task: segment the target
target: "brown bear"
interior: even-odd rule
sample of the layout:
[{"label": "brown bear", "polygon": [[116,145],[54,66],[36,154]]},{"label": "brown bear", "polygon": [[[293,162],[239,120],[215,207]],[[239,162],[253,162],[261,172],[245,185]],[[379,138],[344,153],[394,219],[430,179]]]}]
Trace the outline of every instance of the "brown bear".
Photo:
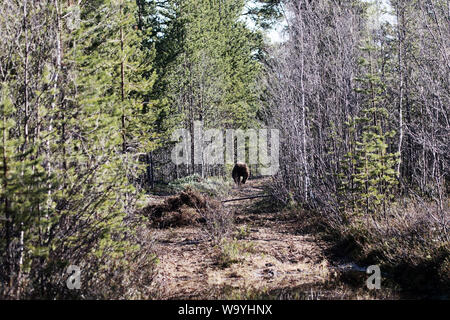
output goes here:
[{"label": "brown bear", "polygon": [[[248,166],[244,163],[236,163],[232,171],[232,176],[235,183],[239,186],[242,184],[246,184],[245,183],[249,176],[249,170]],[[242,180],[241,182],[241,178],[242,176]]]}]

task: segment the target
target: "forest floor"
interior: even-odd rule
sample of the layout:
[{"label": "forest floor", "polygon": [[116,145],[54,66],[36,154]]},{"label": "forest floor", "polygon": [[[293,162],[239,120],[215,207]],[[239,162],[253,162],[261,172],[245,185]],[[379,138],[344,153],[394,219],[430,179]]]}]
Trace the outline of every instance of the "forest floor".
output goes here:
[{"label": "forest floor", "polygon": [[[234,211],[235,237],[216,246],[204,236],[201,226],[196,225],[166,229],[154,229],[155,248],[160,260],[156,272],[155,282],[158,299],[339,299],[363,299],[394,298],[389,291],[380,294],[379,290],[368,290],[365,283],[367,275],[360,270],[353,273],[353,284],[349,285],[346,281],[342,281],[342,268],[336,268],[345,261],[338,261],[329,254],[330,246],[311,231],[305,231],[300,220],[291,213],[275,210],[267,197],[253,199],[225,202],[226,209]],[[264,195],[269,180],[265,179],[250,180],[240,188],[235,186],[227,199],[233,199]],[[229,260],[226,264],[220,258],[224,251],[228,252]]]}]

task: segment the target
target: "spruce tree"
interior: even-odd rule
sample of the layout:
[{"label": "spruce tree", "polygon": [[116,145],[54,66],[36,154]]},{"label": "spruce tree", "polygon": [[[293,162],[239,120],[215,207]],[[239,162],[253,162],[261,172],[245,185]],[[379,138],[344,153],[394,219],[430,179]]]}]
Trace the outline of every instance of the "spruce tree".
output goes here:
[{"label": "spruce tree", "polygon": [[43,160],[36,156],[36,148],[30,147],[23,151],[24,140],[17,132],[17,125],[15,117],[16,112],[11,99],[11,93],[7,84],[2,82],[0,98],[0,114],[1,118],[0,127],[1,131],[0,142],[0,152],[1,156],[0,169],[1,184],[0,189],[1,208],[0,225],[0,230],[4,230],[6,236],[0,240],[0,246],[2,266],[9,275],[8,284],[17,288],[15,294],[20,298],[21,282],[21,274],[29,270],[32,258],[48,256],[48,248],[42,247],[39,237],[43,230],[48,224],[47,219],[43,216],[40,205],[46,202],[47,194],[46,184],[49,178],[40,164]]},{"label": "spruce tree", "polygon": [[377,73],[373,56],[375,48],[369,42],[362,48],[367,56],[360,59],[360,63],[367,73],[357,79],[360,85],[356,90],[361,95],[364,106],[360,116],[347,123],[350,128],[359,128],[359,136],[355,135],[355,130],[351,129],[351,135],[355,141],[353,152],[348,153],[346,157],[346,168],[351,170],[350,181],[344,181],[344,188],[355,194],[351,197],[355,200],[353,207],[356,212],[374,215],[381,214],[386,215],[387,206],[393,197],[397,179],[395,168],[398,161],[397,154],[389,152],[388,145],[389,141],[395,135],[395,131],[386,130],[388,119],[388,111],[385,106],[385,90],[384,85]]}]

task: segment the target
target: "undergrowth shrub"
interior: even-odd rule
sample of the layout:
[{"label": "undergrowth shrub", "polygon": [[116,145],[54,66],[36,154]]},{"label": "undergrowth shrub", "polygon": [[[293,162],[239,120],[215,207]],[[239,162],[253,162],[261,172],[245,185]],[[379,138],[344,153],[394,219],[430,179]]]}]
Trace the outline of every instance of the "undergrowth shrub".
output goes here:
[{"label": "undergrowth shrub", "polygon": [[171,182],[165,186],[159,186],[158,191],[162,191],[171,194],[175,194],[183,191],[189,189],[193,189],[208,195],[212,197],[217,197],[222,196],[228,194],[231,189],[233,185],[232,180],[221,177],[214,177],[202,178],[199,174],[194,174],[189,176],[181,178]]},{"label": "undergrowth shrub", "polygon": [[[153,246],[152,236],[145,227],[140,217],[126,220],[127,232],[111,232],[105,239],[103,234],[93,232],[84,238],[84,247],[72,245],[67,239],[61,239],[48,256],[32,263],[27,272],[23,274],[20,299],[150,299],[154,294],[152,286],[158,261]],[[70,289],[67,284],[71,275],[68,271],[69,264],[79,268],[80,282],[80,288]],[[3,282],[0,289],[3,294],[2,299],[14,298],[5,294],[6,290]]]},{"label": "undergrowth shrub", "polygon": [[[362,215],[346,214],[340,225],[336,220],[321,220],[322,224],[327,226],[327,230],[331,230],[335,240],[341,244],[339,247],[343,253],[366,265],[375,264],[381,265],[403,288],[417,291],[438,290],[450,287],[450,270],[449,265],[450,249],[449,234],[441,220],[437,218],[436,208],[431,203],[425,204],[410,200],[406,206],[394,205],[390,206],[386,215]],[[447,212],[447,222],[449,216]]]},{"label": "undergrowth shrub", "polygon": [[225,239],[217,246],[218,252],[216,256],[217,265],[222,268],[226,268],[230,267],[233,263],[240,263],[243,259],[244,255],[250,253],[254,253],[254,244],[251,242],[241,242],[236,239],[228,240]]},{"label": "undergrowth shrub", "polygon": [[202,215],[205,220],[205,224],[203,226],[203,231],[206,237],[212,240],[213,244],[217,244],[230,235],[233,229],[234,225],[234,212],[231,210],[226,208],[218,201],[208,204],[206,210],[202,210]]}]

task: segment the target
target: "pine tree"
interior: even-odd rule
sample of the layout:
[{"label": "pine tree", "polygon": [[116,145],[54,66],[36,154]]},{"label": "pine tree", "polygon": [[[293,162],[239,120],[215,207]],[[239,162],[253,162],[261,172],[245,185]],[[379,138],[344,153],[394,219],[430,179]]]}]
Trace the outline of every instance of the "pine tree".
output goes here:
[{"label": "pine tree", "polygon": [[[41,213],[40,224],[32,224],[29,230],[38,230],[37,252],[30,255],[30,266],[29,285],[39,289],[40,296],[56,296],[60,294],[76,294],[76,292],[64,293],[64,287],[59,283],[69,264],[77,265],[82,268],[86,286],[94,291],[96,286],[111,280],[107,275],[128,264],[125,258],[137,249],[129,243],[130,232],[125,221],[135,210],[135,204],[142,194],[136,187],[136,179],[143,171],[143,165],[139,161],[139,154],[149,152],[155,145],[151,138],[153,134],[153,101],[147,98],[155,79],[152,66],[153,51],[142,48],[143,36],[136,23],[137,9],[134,3],[126,1],[95,1],[81,9],[81,25],[73,31],[67,29],[63,23],[57,25],[58,34],[61,40],[57,63],[48,67],[44,74],[41,98],[50,101],[50,107],[41,109],[42,124],[36,142],[40,142],[43,159],[33,164],[36,173],[39,163],[43,163],[47,172],[54,177],[51,183],[37,184],[29,182],[29,186],[44,186],[50,189],[46,199],[39,199]],[[58,11],[59,15],[73,9],[61,3]],[[49,77],[56,71],[59,77]]]},{"label": "pine tree", "polygon": [[[205,128],[245,128],[257,126],[257,112],[259,108],[258,91],[256,87],[256,80],[261,70],[258,56],[262,47],[262,37],[259,32],[250,30],[242,18],[245,2],[241,0],[225,1],[194,1],[190,0],[180,1],[166,1],[160,19],[164,26],[156,40],[157,55],[156,61],[159,77],[156,88],[162,98],[166,98],[170,109],[173,127],[187,128],[193,137],[194,121],[201,121]],[[193,157],[189,173],[202,171],[202,175],[208,174],[209,169],[204,166],[195,166]],[[166,110],[161,115],[169,115]]]},{"label": "pine tree", "polygon": [[0,242],[2,265],[9,277],[8,282],[10,287],[16,288],[15,296],[20,297],[21,283],[21,276],[24,271],[29,271],[31,258],[48,256],[48,249],[40,246],[39,238],[42,228],[49,224],[43,216],[39,205],[45,202],[47,197],[46,184],[48,178],[44,169],[40,164],[43,160],[36,156],[36,148],[28,148],[23,151],[24,139],[18,135],[16,129],[18,128],[15,118],[15,109],[11,100],[8,85],[4,82],[1,86],[0,103],[1,128],[0,147],[1,160],[0,167],[0,176],[1,180],[0,195],[1,203],[0,230],[4,230],[5,236]]},{"label": "pine tree", "polygon": [[347,123],[350,128],[360,127],[360,137],[355,136],[355,131],[351,129],[351,136],[356,139],[353,149],[354,151],[347,154],[345,162],[349,164],[344,168],[351,169],[350,181],[344,181],[344,187],[352,193],[354,201],[353,208],[357,212],[374,215],[382,213],[386,216],[387,205],[393,198],[394,190],[398,180],[395,169],[398,159],[397,154],[388,151],[388,142],[395,135],[395,131],[385,131],[388,117],[388,112],[384,104],[385,87],[375,69],[373,54],[375,48],[368,42],[362,50],[367,54],[367,58],[361,58],[360,63],[362,67],[368,69],[367,73],[356,80],[361,84],[357,92],[363,96],[364,107],[360,116]]}]

